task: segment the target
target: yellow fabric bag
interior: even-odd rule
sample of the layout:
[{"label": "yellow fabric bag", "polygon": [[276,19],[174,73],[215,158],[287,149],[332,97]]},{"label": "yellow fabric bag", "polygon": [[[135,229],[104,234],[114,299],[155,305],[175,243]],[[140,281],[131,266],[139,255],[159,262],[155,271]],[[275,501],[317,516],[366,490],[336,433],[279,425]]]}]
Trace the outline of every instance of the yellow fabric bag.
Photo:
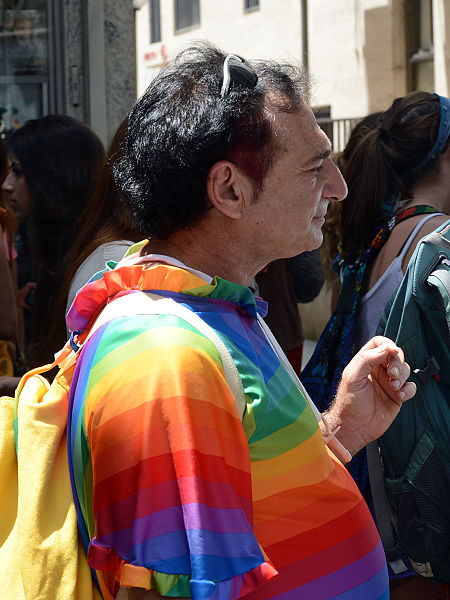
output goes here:
[{"label": "yellow fabric bag", "polygon": [[[0,600],[101,600],[101,595],[92,579],[78,531],[75,507],[73,502],[68,465],[66,429],[69,391],[77,357],[67,344],[52,364],[32,370],[23,376],[16,391],[16,399],[4,396],[0,400]],[[41,374],[56,365],[61,367],[51,386]],[[15,439],[14,424],[18,429]]]}]

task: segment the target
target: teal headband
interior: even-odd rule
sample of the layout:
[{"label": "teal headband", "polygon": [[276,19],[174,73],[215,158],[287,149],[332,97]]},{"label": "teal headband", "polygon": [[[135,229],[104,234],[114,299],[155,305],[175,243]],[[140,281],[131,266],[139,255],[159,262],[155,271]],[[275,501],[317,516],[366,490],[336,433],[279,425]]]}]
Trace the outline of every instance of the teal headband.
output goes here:
[{"label": "teal headband", "polygon": [[426,164],[430,161],[436,158],[437,154],[440,152],[447,142],[450,136],[450,99],[437,94],[433,94],[439,98],[441,109],[441,114],[439,132],[433,147],[424,160],[414,167],[410,172],[418,171]]}]

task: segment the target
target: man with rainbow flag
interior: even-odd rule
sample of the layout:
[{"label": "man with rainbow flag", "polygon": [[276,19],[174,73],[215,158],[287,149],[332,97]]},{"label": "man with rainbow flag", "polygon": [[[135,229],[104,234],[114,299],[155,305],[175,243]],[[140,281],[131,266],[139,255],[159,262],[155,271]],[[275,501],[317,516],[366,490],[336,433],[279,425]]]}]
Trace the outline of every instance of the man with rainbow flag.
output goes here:
[{"label": "man with rainbow flag", "polygon": [[[106,304],[149,295],[176,303],[200,318],[218,336],[220,344],[177,313],[142,314],[135,310],[105,322],[84,346],[72,380],[69,422],[69,461],[80,526],[88,540],[88,563],[96,572],[104,598],[192,598],[196,600],[384,599],[389,597],[385,555],[369,510],[344,465],[363,445],[382,434],[415,391],[401,350],[386,338],[374,338],[360,351],[345,370],[335,402],[326,415],[318,415],[264,323],[266,304],[248,289],[251,279],[270,261],[320,247],[327,203],[344,199],[346,185],[330,158],[330,143],[317,124],[308,103],[308,78],[291,66],[267,62],[250,63],[207,44],[200,44],[182,53],[158,75],[130,113],[127,145],[114,167],[117,182],[146,239],[113,268],[81,288],[67,317],[71,330],[82,331]],[[240,387],[230,386],[224,355],[231,357]]]}]

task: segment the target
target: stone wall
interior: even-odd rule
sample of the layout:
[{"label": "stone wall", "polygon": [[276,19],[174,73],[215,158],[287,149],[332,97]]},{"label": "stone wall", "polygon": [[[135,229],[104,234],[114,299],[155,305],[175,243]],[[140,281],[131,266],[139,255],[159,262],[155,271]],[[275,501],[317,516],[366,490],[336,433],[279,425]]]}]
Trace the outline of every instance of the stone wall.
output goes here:
[{"label": "stone wall", "polygon": [[64,97],[62,100],[62,108],[64,112],[82,121],[86,120],[86,84],[84,76],[85,72],[84,59],[84,41],[85,43],[83,11],[80,0],[64,0],[62,13],[63,29],[62,41],[63,45],[63,63]]},{"label": "stone wall", "polygon": [[111,140],[117,128],[126,116],[136,99],[136,63],[135,40],[135,27],[132,0],[104,0],[105,56],[106,91],[106,104],[108,128],[108,139]]},{"label": "stone wall", "polygon": [[90,124],[106,145],[110,142],[119,124],[125,117],[136,99],[136,66],[134,14],[132,0],[64,0],[62,18],[64,31],[62,37],[64,49],[64,78],[65,100],[64,112]]}]

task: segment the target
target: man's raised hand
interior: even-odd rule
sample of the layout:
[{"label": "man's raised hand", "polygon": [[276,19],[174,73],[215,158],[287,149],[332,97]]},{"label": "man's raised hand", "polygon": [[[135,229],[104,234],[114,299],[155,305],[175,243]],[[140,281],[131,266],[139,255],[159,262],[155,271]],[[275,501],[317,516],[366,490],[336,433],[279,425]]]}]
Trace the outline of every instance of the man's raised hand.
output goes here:
[{"label": "man's raised hand", "polygon": [[381,436],[388,428],[399,412],[403,402],[413,397],[416,392],[415,383],[407,382],[410,372],[409,365],[405,362],[403,352],[392,340],[377,335],[361,348],[344,370],[335,400],[324,416],[332,429],[341,426],[336,437],[352,455],[352,456],[369,442]]}]

